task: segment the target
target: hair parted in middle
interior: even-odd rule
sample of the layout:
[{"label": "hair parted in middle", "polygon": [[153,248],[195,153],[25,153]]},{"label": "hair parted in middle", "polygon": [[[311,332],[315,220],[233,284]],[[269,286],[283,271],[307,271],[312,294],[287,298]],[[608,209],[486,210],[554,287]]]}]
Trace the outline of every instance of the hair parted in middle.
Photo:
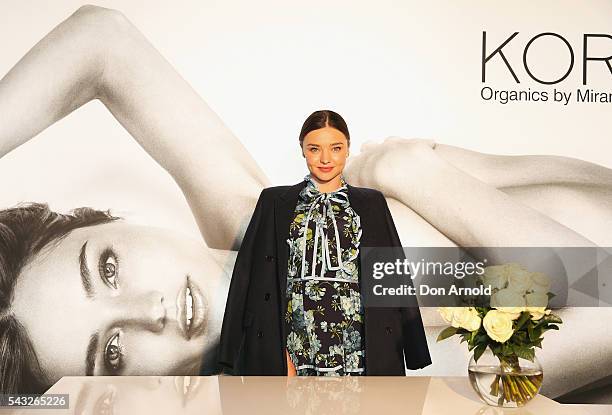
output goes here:
[{"label": "hair parted in middle", "polygon": [[303,142],[306,135],[312,131],[326,127],[334,128],[343,133],[346,138],[348,143],[350,144],[350,136],[347,124],[341,115],[331,110],[321,110],[313,112],[304,122],[299,137],[300,146],[303,146]]}]

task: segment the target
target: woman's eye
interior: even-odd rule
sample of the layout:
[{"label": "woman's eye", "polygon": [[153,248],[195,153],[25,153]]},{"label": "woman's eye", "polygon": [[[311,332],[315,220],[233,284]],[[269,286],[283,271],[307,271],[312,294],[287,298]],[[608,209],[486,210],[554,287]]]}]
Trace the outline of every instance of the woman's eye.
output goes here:
[{"label": "woman's eye", "polygon": [[341,148],[339,147],[335,147],[334,146],[333,151],[337,152],[340,151]]},{"label": "woman's eye", "polygon": [[316,148],[311,148],[310,151],[314,153],[318,152],[318,149]]},{"label": "woman's eye", "polygon": [[99,269],[100,275],[104,282],[112,288],[117,289],[118,260],[117,257],[113,251],[109,249],[105,250],[100,258]]},{"label": "woman's eye", "polygon": [[120,341],[120,333],[115,333],[108,341],[105,347],[104,355],[105,365],[108,370],[113,373],[117,373],[122,365],[122,359],[123,355],[122,352],[123,348]]}]

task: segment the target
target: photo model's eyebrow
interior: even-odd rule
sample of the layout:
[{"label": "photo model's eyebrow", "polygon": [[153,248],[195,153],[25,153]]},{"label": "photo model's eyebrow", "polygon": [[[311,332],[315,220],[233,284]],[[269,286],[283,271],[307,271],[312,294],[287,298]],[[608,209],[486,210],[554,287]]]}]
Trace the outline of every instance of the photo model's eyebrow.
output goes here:
[{"label": "photo model's eyebrow", "polygon": [[94,371],[95,367],[96,356],[98,347],[99,340],[99,336],[98,332],[93,333],[91,336],[88,344],[85,361],[86,372],[86,376],[93,376]]},{"label": "photo model's eyebrow", "polygon": [[92,298],[94,295],[94,290],[91,278],[91,274],[87,264],[87,259],[86,250],[87,242],[86,240],[80,251],[79,258],[79,263],[81,280],[85,293],[88,298]]}]

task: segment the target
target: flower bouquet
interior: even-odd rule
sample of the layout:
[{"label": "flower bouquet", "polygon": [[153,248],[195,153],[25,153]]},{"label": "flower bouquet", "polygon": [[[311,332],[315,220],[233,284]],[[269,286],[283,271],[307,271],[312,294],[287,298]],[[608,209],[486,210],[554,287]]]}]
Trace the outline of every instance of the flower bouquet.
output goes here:
[{"label": "flower bouquet", "polygon": [[[442,307],[437,310],[446,322],[451,324],[438,335],[438,342],[458,334],[461,338],[461,342],[466,342],[473,354],[468,371],[472,386],[485,402],[491,405],[507,407],[523,406],[535,396],[541,388],[543,376],[541,368],[535,356],[535,347],[541,348],[543,333],[552,329],[557,330],[562,321],[547,308],[549,299],[554,296],[549,291],[551,282],[545,274],[528,271],[518,264],[507,264],[486,267],[478,282],[491,288],[490,304],[481,307],[476,301],[471,307]],[[478,363],[479,359],[489,361]],[[483,355],[489,349],[488,354]]]}]

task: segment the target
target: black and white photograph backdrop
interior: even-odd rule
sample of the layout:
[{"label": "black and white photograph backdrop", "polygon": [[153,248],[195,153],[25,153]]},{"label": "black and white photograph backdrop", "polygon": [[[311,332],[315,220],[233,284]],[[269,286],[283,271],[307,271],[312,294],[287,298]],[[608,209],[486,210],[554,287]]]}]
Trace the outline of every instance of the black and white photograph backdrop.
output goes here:
[{"label": "black and white photograph backdrop", "polygon": [[[350,185],[379,189],[385,196],[404,246],[612,246],[612,144],[608,117],[612,104],[612,3],[605,1],[424,2],[410,1],[312,1],[302,5],[279,1],[100,1],[87,5],[77,1],[5,0],[0,15],[0,357],[3,391],[43,391],[65,375],[182,375],[216,372],[216,351],[234,262],[259,194],[265,187],[299,183],[308,172],[298,140],[301,124],[312,111],[330,109],[343,115],[351,131],[350,157],[344,176]],[[612,403],[612,334],[605,328],[612,312],[603,300],[600,307],[567,307],[557,311],[564,321],[560,331],[548,332],[538,356],[547,376],[541,394],[563,402]],[[464,376],[470,353],[459,341],[435,342],[445,323],[434,307],[420,308],[433,364],[407,376]],[[186,279],[194,295],[193,323],[187,336],[179,321],[170,330],[163,317],[184,303]]]}]

